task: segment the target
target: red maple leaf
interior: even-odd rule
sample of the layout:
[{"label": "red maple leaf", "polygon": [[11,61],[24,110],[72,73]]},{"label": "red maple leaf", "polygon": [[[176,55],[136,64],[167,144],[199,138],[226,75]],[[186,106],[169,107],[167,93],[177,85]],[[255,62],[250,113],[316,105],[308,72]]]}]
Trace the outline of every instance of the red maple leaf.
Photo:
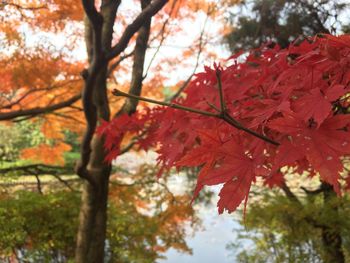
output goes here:
[{"label": "red maple leaf", "polygon": [[314,169],[319,172],[322,179],[332,185],[337,193],[341,193],[338,181],[339,174],[343,169],[343,165],[341,161],[341,157],[350,152],[350,132],[345,128],[350,122],[350,116],[346,115],[341,115],[333,116],[327,119],[318,127],[312,123],[307,123],[294,114],[285,114],[282,118],[278,118],[270,122],[269,127],[282,133],[286,134],[288,139],[285,140],[279,148],[279,151],[276,155],[275,164],[275,168],[285,165],[305,157]]},{"label": "red maple leaf", "polygon": [[305,95],[297,99],[293,104],[293,106],[298,115],[306,121],[312,118],[319,126],[328,116],[332,111],[332,106],[331,102],[336,100],[345,94],[346,90],[344,89],[344,85],[338,85],[334,85],[328,88],[324,91],[320,90],[320,88],[315,88]]}]

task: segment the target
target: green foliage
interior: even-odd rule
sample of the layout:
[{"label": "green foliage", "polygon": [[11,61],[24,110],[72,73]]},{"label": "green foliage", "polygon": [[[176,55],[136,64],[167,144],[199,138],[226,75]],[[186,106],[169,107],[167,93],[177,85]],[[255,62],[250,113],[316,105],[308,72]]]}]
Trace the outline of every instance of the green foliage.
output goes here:
[{"label": "green foliage", "polygon": [[21,150],[25,148],[34,146],[39,144],[46,139],[40,131],[38,124],[28,121],[24,121],[22,122],[16,123],[9,125],[0,124],[0,163],[13,161],[18,160]]},{"label": "green foliage", "polygon": [[[154,176],[154,169],[145,166],[138,173],[121,176],[115,174],[110,187],[110,195],[108,207],[107,237],[106,244],[106,262],[137,263],[151,263],[162,257],[162,253],[171,247],[180,251],[189,253],[191,252],[185,241],[185,222],[196,224],[197,219],[192,208],[189,204],[191,196],[185,195],[174,195],[170,192],[165,183],[158,182]],[[26,262],[48,262],[53,263],[68,262],[74,258],[75,238],[78,226],[78,214],[80,203],[79,193],[74,191],[66,191],[60,190],[42,195],[34,192],[24,191],[0,195],[0,262],[7,260],[15,255]]]},{"label": "green foliage", "polygon": [[345,22],[338,19],[346,10],[350,5],[344,1],[333,1],[327,0],[323,1],[297,0],[253,0],[251,1],[243,1],[240,6],[239,12],[231,14],[230,23],[232,26],[232,32],[226,35],[225,39],[232,51],[236,51],[242,49],[246,50],[257,47],[266,42],[273,41],[284,47],[301,35],[308,36],[312,36],[318,33],[339,33],[340,30],[346,31],[348,21]]},{"label": "green foliage", "polygon": [[0,227],[1,231],[0,240],[0,254],[3,259],[14,255],[14,251],[22,260],[31,262],[65,262],[66,257],[73,255],[75,235],[77,228],[77,214],[79,202],[79,198],[77,194],[70,192],[60,192],[43,195],[36,193],[22,191],[24,192],[17,192],[13,197],[7,196],[2,196],[0,202]]},{"label": "green foliage", "polygon": [[343,252],[347,258],[346,262],[350,262],[350,245],[349,241],[350,233],[350,223],[348,219],[350,216],[350,200],[348,195],[340,199],[334,198],[326,203],[323,198],[323,194],[319,194],[312,196],[304,197],[301,203],[296,202],[285,196],[277,192],[270,194],[265,193],[262,198],[249,205],[245,220],[241,221],[247,230],[240,233],[238,243],[243,242],[253,244],[247,249],[233,244],[229,244],[229,248],[237,252],[237,262],[257,263],[270,262],[283,263],[288,262],[292,263],[297,262],[324,262],[325,255],[324,248],[322,241],[322,230],[327,229],[330,231],[340,231],[343,244]]},{"label": "green foliage", "polygon": [[[54,166],[50,169],[49,165],[40,167],[40,169],[33,169],[24,168],[34,163],[28,159],[21,159],[21,153],[24,149],[38,146],[43,143],[51,145],[55,140],[46,138],[40,129],[40,122],[23,121],[9,125],[0,124],[0,168],[2,173],[0,177],[2,181],[9,179],[13,179],[21,175],[32,175],[36,174],[40,175],[51,174],[69,174],[73,172],[73,168],[76,162],[79,158],[79,141],[78,134],[67,130],[64,134],[64,143],[71,145],[71,150],[63,153],[64,163],[65,163],[64,167],[58,167]],[[19,167],[25,167],[22,169]]]},{"label": "green foliage", "polygon": [[65,143],[66,143],[72,146],[71,152],[79,153],[80,149],[80,142],[79,135],[75,132],[69,130],[65,130],[67,131],[64,131],[65,140],[64,138]]}]

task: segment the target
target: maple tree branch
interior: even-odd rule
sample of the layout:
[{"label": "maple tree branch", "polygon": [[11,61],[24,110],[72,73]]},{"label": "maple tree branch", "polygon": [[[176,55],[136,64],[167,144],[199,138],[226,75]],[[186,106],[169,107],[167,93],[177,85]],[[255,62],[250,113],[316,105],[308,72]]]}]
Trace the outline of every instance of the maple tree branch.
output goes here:
[{"label": "maple tree branch", "polygon": [[48,174],[52,175],[52,173],[56,174],[67,174],[74,173],[73,169],[70,167],[65,167],[52,165],[40,164],[28,164],[30,165],[16,166],[4,168],[0,168],[0,174],[6,174],[12,172],[16,173],[16,175],[28,175],[28,174],[40,171],[42,175],[43,174]]},{"label": "maple tree branch", "polygon": [[48,87],[42,88],[31,88],[14,101],[9,101],[12,99],[16,96],[16,93],[14,93],[12,98],[10,99],[8,99],[8,104],[2,105],[0,105],[0,110],[2,109],[6,109],[8,110],[12,108],[13,106],[18,105],[26,98],[30,95],[34,94],[33,93],[45,91],[47,92],[66,86],[64,85],[69,85],[70,83],[78,81],[77,79],[72,79],[74,80],[69,80],[65,83],[53,85],[49,85]]},{"label": "maple tree branch", "polygon": [[182,110],[200,114],[203,115],[213,117],[219,117],[219,115],[215,113],[200,110],[191,108],[177,104],[160,101],[155,100],[126,93],[116,89],[115,88],[112,92],[113,95],[115,96],[119,96],[131,98],[151,103],[169,107]]},{"label": "maple tree branch", "polygon": [[10,102],[9,103],[5,105],[1,105],[0,109],[10,109],[17,104],[18,104],[28,96],[32,94],[33,92],[33,90],[30,90],[28,91],[21,97],[14,101]]},{"label": "maple tree branch", "polygon": [[102,17],[95,7],[95,1],[93,0],[82,0],[82,2],[85,13],[94,29],[96,32],[96,29],[99,29],[99,25],[100,27],[103,21]]},{"label": "maple tree branch", "polygon": [[[4,168],[0,168],[0,174],[4,175],[13,173],[14,175],[19,176],[30,176],[35,175],[33,176],[38,177],[41,175],[50,175],[52,176],[71,190],[74,190],[70,185],[65,179],[61,178],[61,175],[70,175],[74,174],[74,172],[73,167],[67,167],[51,165],[41,164],[30,164],[28,165],[16,166]],[[17,183],[20,184],[24,184],[23,182],[21,183]],[[12,184],[11,181],[10,184]]]},{"label": "maple tree branch", "polygon": [[146,20],[155,15],[169,0],[155,0],[150,3],[135,19],[132,23],[127,26],[125,30],[120,39],[116,45],[112,47],[111,51],[106,55],[107,60],[110,60],[119,55],[127,46],[130,40],[135,33],[139,30]]},{"label": "maple tree branch", "polygon": [[324,192],[325,189],[324,189],[321,184],[321,187],[317,189],[313,190],[310,190],[302,186],[301,189],[308,195],[316,195],[321,193]]},{"label": "maple tree branch", "polygon": [[221,111],[220,114],[221,118],[234,127],[245,132],[265,141],[270,143],[274,145],[279,145],[279,143],[271,139],[270,138],[256,132],[246,127],[236,120],[227,112],[226,105],[224,101],[222,85],[221,78],[221,71],[218,69],[216,69],[216,74],[218,83],[218,87],[220,100],[220,107]]},{"label": "maple tree branch", "polygon": [[262,140],[274,145],[279,145],[279,143],[275,141],[244,126],[240,123],[231,117],[227,112],[221,113],[214,113],[206,111],[196,109],[184,106],[178,104],[159,101],[148,98],[138,96],[131,94],[126,93],[116,89],[114,89],[111,93],[115,96],[121,96],[131,98],[155,104],[169,107],[190,112],[195,113],[206,116],[213,117],[224,120],[227,123],[236,128],[252,135]]},{"label": "maple tree branch", "polygon": [[299,205],[303,205],[302,204],[295,194],[292,192],[285,182],[283,182],[281,188],[283,192],[284,192],[288,199],[289,199],[294,202],[298,203]]},{"label": "maple tree branch", "polygon": [[107,76],[110,76],[113,72],[121,63],[121,62],[130,57],[133,55],[134,55],[134,51],[130,52],[130,53],[120,56],[118,60],[111,64],[108,69]]},{"label": "maple tree branch", "polygon": [[12,111],[10,112],[6,112],[0,113],[0,121],[6,120],[10,120],[14,119],[18,117],[25,117],[29,116],[38,115],[51,112],[57,110],[67,107],[73,104],[78,101],[81,97],[80,93],[79,95],[74,96],[69,99],[68,100],[44,107],[38,107],[29,109]]},{"label": "maple tree branch", "polygon": [[258,133],[244,126],[236,120],[229,115],[228,113],[224,113],[224,115],[221,115],[220,113],[220,118],[224,120],[232,126],[236,128],[254,136],[260,139],[276,146],[280,145],[279,143],[275,141],[268,137]]}]

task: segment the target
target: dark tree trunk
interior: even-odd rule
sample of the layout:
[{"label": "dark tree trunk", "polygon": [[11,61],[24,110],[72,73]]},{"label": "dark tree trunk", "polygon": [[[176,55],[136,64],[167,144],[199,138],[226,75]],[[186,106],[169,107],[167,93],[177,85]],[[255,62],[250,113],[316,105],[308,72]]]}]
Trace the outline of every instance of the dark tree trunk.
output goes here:
[{"label": "dark tree trunk", "polygon": [[[103,0],[100,15],[103,22],[100,28],[95,29],[91,20],[85,17],[85,40],[87,49],[89,64],[89,68],[86,72],[87,76],[83,76],[85,82],[84,93],[90,87],[92,90],[89,98],[83,96],[83,100],[88,99],[89,103],[83,101],[85,113],[88,124],[84,139],[90,135],[89,141],[83,142],[82,150],[83,162],[84,154],[87,157],[84,166],[85,170],[78,172],[81,177],[87,179],[84,183],[82,190],[82,199],[79,218],[79,224],[75,257],[75,262],[80,263],[104,263],[105,255],[106,227],[107,223],[107,209],[109,182],[109,178],[111,170],[111,166],[104,161],[105,154],[103,138],[97,136],[93,133],[99,119],[109,121],[110,117],[110,112],[107,94],[107,72],[108,62],[104,57],[104,51],[110,50],[113,31],[113,27],[116,14],[120,1],[108,0]],[[99,29],[99,33],[95,32]],[[97,40],[100,44],[96,44]],[[89,129],[89,126],[94,127]]]},{"label": "dark tree trunk", "polygon": [[[103,138],[97,137],[94,133],[99,119],[110,120],[110,112],[107,94],[108,62],[122,52],[133,35],[138,31],[136,42],[130,93],[140,94],[142,86],[144,60],[150,29],[151,17],[155,14],[166,4],[168,0],[154,0],[151,5],[149,0],[141,0],[142,12],[126,29],[116,46],[111,47],[113,27],[120,0],[102,0],[100,12],[96,11],[94,0],[82,0],[85,12],[87,16],[85,20],[85,38],[89,62],[89,68],[82,73],[84,80],[84,89],[82,99],[87,126],[83,139],[81,153],[81,158],[77,165],[77,175],[86,180],[83,187],[82,200],[79,219],[79,225],[75,258],[75,263],[103,263],[105,259],[105,250],[109,177],[112,168],[104,161],[105,155]],[[131,114],[136,110],[137,102],[127,100],[121,112]]]},{"label": "dark tree trunk", "polygon": [[[79,218],[79,227],[77,237],[76,257],[75,261],[78,263],[95,263],[104,262],[105,245],[106,235],[107,211],[108,191],[110,171],[111,171],[111,166],[104,162],[104,156],[103,139],[95,136],[91,143],[92,152],[88,168],[91,177],[94,178],[94,184],[87,182],[84,183],[82,191],[82,199]],[[100,116],[103,114],[97,114]]]}]

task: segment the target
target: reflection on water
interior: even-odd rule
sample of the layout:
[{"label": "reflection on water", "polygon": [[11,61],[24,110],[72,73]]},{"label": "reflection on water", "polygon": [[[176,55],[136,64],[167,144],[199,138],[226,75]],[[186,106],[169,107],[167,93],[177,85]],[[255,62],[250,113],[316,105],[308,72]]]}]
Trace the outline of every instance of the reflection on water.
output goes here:
[{"label": "reflection on water", "polygon": [[[221,186],[218,186],[209,188],[215,192],[210,205],[198,204],[194,207],[202,221],[202,228],[194,232],[189,226],[188,229],[188,235],[186,239],[188,246],[192,248],[193,254],[191,255],[181,253],[173,249],[168,250],[164,255],[167,259],[158,260],[158,263],[194,263],[198,262],[205,263],[230,263],[235,262],[232,252],[227,250],[226,247],[230,242],[234,242],[236,238],[237,232],[233,232],[233,229],[242,228],[238,222],[237,218],[237,214],[225,214],[219,215],[217,211],[216,204]],[[128,153],[118,158],[118,159],[114,164],[125,168],[129,171],[133,171],[140,165],[144,163],[152,164],[156,164],[157,153],[152,152],[142,153],[137,156],[133,153]],[[183,174],[175,174],[168,182],[170,190],[175,194],[181,194],[188,189],[187,177]]]},{"label": "reflection on water", "polygon": [[[197,205],[196,210],[198,211],[199,215],[203,222],[203,229],[195,232],[193,237],[191,235],[192,231],[189,229],[190,234],[187,239],[188,246],[193,249],[193,255],[182,254],[173,249],[169,250],[165,255],[168,259],[160,260],[157,263],[194,263],[198,262],[205,263],[230,263],[234,262],[234,258],[232,255],[232,251],[228,251],[225,246],[234,241],[237,234],[233,232],[233,229],[241,228],[238,222],[234,215],[225,214],[219,215],[216,208],[217,194],[216,194],[212,201],[212,204],[208,206],[201,205]],[[212,188],[218,193],[220,187]]]}]

